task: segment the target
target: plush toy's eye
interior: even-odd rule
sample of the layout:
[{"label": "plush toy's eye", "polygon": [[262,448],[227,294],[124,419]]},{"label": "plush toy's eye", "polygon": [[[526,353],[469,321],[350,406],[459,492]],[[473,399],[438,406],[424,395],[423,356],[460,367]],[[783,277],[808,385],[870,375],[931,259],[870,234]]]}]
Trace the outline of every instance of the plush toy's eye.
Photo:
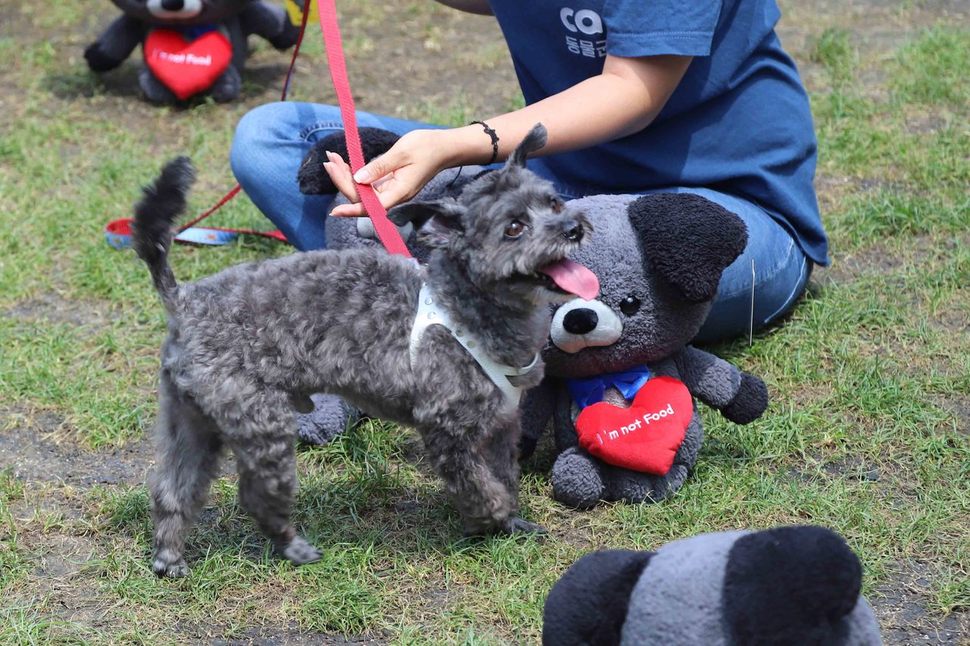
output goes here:
[{"label": "plush toy's eye", "polygon": [[642,302],[636,297],[631,295],[623,299],[620,303],[620,309],[623,314],[627,316],[631,316],[639,310]]},{"label": "plush toy's eye", "polygon": [[516,239],[522,236],[526,230],[526,226],[521,220],[514,220],[507,225],[504,231],[504,235],[508,238]]}]

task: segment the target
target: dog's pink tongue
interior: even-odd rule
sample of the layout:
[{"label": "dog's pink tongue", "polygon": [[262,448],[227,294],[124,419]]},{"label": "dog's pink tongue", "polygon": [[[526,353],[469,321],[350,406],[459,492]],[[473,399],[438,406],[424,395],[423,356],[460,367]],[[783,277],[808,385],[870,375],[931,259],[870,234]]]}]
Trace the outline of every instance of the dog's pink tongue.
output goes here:
[{"label": "dog's pink tongue", "polygon": [[592,300],[598,295],[600,287],[598,278],[594,273],[584,266],[568,259],[564,259],[539,269],[539,271],[547,275],[563,290],[576,295],[586,300]]}]

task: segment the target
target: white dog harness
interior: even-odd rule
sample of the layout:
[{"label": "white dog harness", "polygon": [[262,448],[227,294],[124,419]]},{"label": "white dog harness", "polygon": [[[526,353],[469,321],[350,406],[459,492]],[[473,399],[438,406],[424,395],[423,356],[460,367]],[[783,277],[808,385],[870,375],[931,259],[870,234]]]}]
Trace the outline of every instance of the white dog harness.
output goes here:
[{"label": "white dog harness", "polygon": [[426,329],[432,325],[440,325],[446,328],[452,335],[476,361],[488,377],[503,393],[508,404],[517,409],[521,398],[522,388],[513,385],[509,378],[527,374],[536,367],[539,360],[538,352],[530,364],[520,369],[496,362],[485,353],[478,342],[466,331],[455,326],[446,311],[438,307],[434,294],[427,284],[423,282],[419,295],[418,307],[410,338],[410,359],[412,368],[415,364],[420,343]]}]

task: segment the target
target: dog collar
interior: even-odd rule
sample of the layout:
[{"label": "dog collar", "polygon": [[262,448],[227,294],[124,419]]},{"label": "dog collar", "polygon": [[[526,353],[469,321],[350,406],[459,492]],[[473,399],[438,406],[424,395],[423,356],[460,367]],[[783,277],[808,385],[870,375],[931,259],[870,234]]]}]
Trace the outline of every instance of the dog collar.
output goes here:
[{"label": "dog collar", "polygon": [[468,331],[454,325],[446,311],[438,306],[434,293],[427,284],[423,283],[420,291],[417,312],[410,336],[410,359],[412,367],[415,365],[421,340],[426,329],[432,325],[440,325],[446,328],[452,335],[476,361],[488,377],[503,393],[510,406],[517,408],[521,398],[522,388],[512,384],[509,377],[521,376],[527,374],[537,366],[539,359],[538,352],[531,363],[526,366],[518,368],[497,362],[487,355],[481,346]]}]

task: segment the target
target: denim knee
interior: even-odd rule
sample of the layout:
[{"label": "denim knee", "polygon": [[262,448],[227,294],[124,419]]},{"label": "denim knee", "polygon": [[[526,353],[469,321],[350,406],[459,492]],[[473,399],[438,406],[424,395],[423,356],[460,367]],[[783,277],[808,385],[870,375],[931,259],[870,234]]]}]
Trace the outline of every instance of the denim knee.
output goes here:
[{"label": "denim knee", "polygon": [[238,122],[233,138],[230,153],[230,165],[233,172],[240,184],[245,185],[249,179],[259,176],[258,168],[262,159],[261,155],[255,153],[262,147],[268,145],[268,127],[274,120],[273,115],[278,111],[277,104],[265,104],[247,112]]},{"label": "denim knee", "polygon": [[704,344],[742,336],[765,327],[791,310],[804,290],[811,272],[812,263],[791,237],[785,245],[780,238],[789,234],[779,231],[776,235],[765,239],[749,239],[749,247],[724,273],[712,310],[694,342]]},{"label": "denim knee", "polygon": [[710,343],[738,337],[763,328],[789,311],[803,292],[812,268],[812,264],[791,233],[757,204],[736,196],[704,188],[675,187],[669,191],[694,193],[716,202],[742,219],[748,231],[748,243],[743,253],[723,273],[712,309],[704,325],[695,339],[694,343]]},{"label": "denim knee", "polygon": [[258,107],[244,115],[237,126],[230,155],[230,163],[235,177],[250,199],[286,236],[300,251],[325,247],[325,213],[333,196],[306,196],[299,192],[296,179],[299,166],[312,143],[300,135],[302,113],[299,104],[277,102]]}]

